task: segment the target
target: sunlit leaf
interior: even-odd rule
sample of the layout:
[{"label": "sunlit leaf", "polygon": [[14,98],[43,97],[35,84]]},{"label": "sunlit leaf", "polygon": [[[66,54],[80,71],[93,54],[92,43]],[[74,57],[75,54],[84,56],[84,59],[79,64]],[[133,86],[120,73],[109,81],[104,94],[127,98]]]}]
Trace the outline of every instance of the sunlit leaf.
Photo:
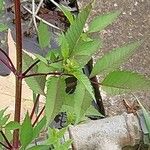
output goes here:
[{"label": "sunlit leaf", "polygon": [[45,48],[49,46],[50,44],[50,33],[48,29],[48,26],[41,21],[40,22],[38,29],[38,35],[39,43],[41,48]]},{"label": "sunlit leaf", "polygon": [[63,104],[64,97],[65,93],[65,84],[66,86],[64,78],[60,77],[51,77],[48,79],[47,86],[46,103],[46,112],[47,126],[52,120],[53,122],[54,117],[59,113]]},{"label": "sunlit leaf", "polygon": [[92,101],[92,97],[91,96],[83,84],[84,83],[78,82],[77,86],[76,87],[74,98],[74,109],[76,116],[76,123],[79,123],[81,118],[84,116],[85,116],[86,111],[87,111],[90,106]]},{"label": "sunlit leaf", "polygon": [[117,48],[104,55],[102,58],[99,58],[94,66],[91,74],[90,77],[92,77],[99,74],[105,74],[110,72],[120,67],[123,62],[129,59],[129,57],[133,55],[133,54],[137,48],[141,43],[139,42],[135,42],[130,44],[129,44],[119,48]]},{"label": "sunlit leaf", "polygon": [[29,150],[49,150],[50,148],[50,146],[46,145],[36,145],[38,146],[33,146],[33,147],[26,149]]},{"label": "sunlit leaf", "polygon": [[46,124],[46,117],[44,116],[40,121],[40,123],[39,121],[35,127],[34,126],[33,133],[33,139],[35,139],[39,134]]},{"label": "sunlit leaf", "polygon": [[102,30],[108,26],[109,25],[113,23],[119,15],[121,13],[118,11],[114,11],[116,12],[110,12],[106,14],[95,17],[93,21],[89,24],[89,31],[87,31],[91,33],[92,32],[97,32]]},{"label": "sunlit leaf", "polygon": [[145,77],[144,76],[137,73],[135,73],[127,71],[114,71],[112,72],[106,76],[106,78],[102,81],[101,85],[102,85],[103,90],[110,94],[115,95],[115,94],[119,94],[120,91],[122,95],[123,91],[124,93],[134,91],[149,91],[150,89],[150,79]]},{"label": "sunlit leaf", "polygon": [[77,70],[71,73],[85,86],[85,88],[89,93],[91,97],[91,98],[95,99],[94,92],[93,94],[93,89],[91,84],[90,81],[86,75],[85,75],[80,71]]},{"label": "sunlit leaf", "polygon": [[20,140],[22,148],[24,148],[24,149],[32,142],[33,136],[33,129],[30,118],[28,113],[27,113],[25,118],[21,126],[20,131]]},{"label": "sunlit leaf", "polygon": [[69,29],[67,31],[65,35],[69,45],[70,53],[74,50],[74,48],[78,41],[83,31],[83,29],[87,20],[88,17],[90,13],[92,7],[91,2],[89,5],[82,10],[71,25]]},{"label": "sunlit leaf", "polygon": [[20,128],[20,124],[19,123],[14,121],[10,121],[10,122],[6,124],[5,129],[9,130],[13,130],[18,129]]},{"label": "sunlit leaf", "polygon": [[[30,77],[25,79],[25,80],[27,84],[34,93],[38,94],[45,95],[44,90],[45,86],[46,78],[45,76],[33,76],[35,77]],[[28,55],[28,54],[24,52],[23,55],[23,69],[26,70],[29,66],[35,62],[35,60],[33,60],[33,58]],[[38,68],[36,67],[38,66],[34,66],[29,72],[29,74],[32,74],[37,73]]]}]

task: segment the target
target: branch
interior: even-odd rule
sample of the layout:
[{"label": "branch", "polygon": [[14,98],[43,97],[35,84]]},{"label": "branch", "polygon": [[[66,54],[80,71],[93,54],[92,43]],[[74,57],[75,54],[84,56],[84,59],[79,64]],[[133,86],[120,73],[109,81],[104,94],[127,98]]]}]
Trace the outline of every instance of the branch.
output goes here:
[{"label": "branch", "polygon": [[16,70],[10,58],[5,51],[0,48],[0,50],[6,57],[10,64],[12,68],[13,72],[16,72]]},{"label": "branch", "polygon": [[25,76],[36,64],[40,62],[40,60],[38,60],[35,62],[30,66],[29,67],[22,75],[23,76]]},{"label": "branch", "polygon": [[47,73],[36,73],[23,76],[23,78],[26,78],[36,76],[43,76],[52,75],[57,76],[55,75],[64,76],[62,75],[67,76],[73,76],[73,75],[60,72],[51,72]]},{"label": "branch", "polygon": [[[12,146],[5,135],[2,130],[0,132],[2,136],[7,144],[10,150],[12,147]],[[3,144],[3,146],[4,146],[4,145]]]},{"label": "branch", "polygon": [[44,106],[35,120],[32,126],[34,127],[35,125],[38,121],[38,120],[45,109],[45,106]]},{"label": "branch", "polygon": [[33,108],[31,113],[30,118],[32,120],[34,114],[37,104],[39,101],[40,94],[38,94],[35,101]]},{"label": "branch", "polygon": [[5,143],[0,142],[0,146],[1,145],[7,149],[12,149],[8,147],[4,144]]},{"label": "branch", "polygon": [[[35,16],[36,18],[49,26],[50,26],[58,30],[62,31],[63,30],[58,27],[50,23],[36,15]],[[25,10],[26,10],[31,14],[33,15],[32,11],[27,8],[28,7],[22,6]]]}]

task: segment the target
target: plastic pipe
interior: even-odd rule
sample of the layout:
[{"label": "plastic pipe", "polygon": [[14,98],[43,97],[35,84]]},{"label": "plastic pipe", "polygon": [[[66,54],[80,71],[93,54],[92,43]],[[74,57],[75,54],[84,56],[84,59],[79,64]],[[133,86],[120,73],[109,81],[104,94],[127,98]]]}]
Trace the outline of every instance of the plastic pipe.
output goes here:
[{"label": "plastic pipe", "polygon": [[120,150],[124,147],[129,145],[133,146],[139,143],[141,138],[142,138],[141,131],[139,123],[138,118],[132,114],[128,114],[124,113],[123,115],[98,120],[94,121],[92,121],[69,128],[69,132],[68,136],[70,136],[73,140],[73,149],[76,150]]}]

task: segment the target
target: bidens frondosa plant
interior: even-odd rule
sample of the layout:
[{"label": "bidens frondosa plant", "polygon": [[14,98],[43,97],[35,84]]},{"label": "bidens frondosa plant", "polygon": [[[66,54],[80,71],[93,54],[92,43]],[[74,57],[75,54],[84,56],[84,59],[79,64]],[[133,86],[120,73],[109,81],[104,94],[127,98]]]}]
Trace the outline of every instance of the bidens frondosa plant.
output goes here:
[{"label": "bidens frondosa plant", "polygon": [[[17,61],[17,67],[14,66],[11,60],[5,52],[1,48],[0,51],[0,61],[4,64],[13,72],[16,77],[16,98],[15,117],[14,121],[8,121],[10,115],[4,115],[5,109],[0,111],[0,124],[1,130],[0,143],[2,148],[14,150],[46,150],[50,149],[61,150],[68,150],[72,141],[71,140],[63,142],[61,140],[69,124],[77,124],[84,120],[89,115],[95,115],[99,116],[101,115],[92,105],[92,101],[96,99],[93,91],[93,87],[91,86],[92,78],[97,75],[103,75],[103,80],[98,83],[93,84],[99,84],[103,90],[110,94],[118,94],[140,90],[144,91],[150,89],[150,80],[142,75],[134,72],[120,70],[119,68],[122,63],[127,60],[136,50],[140,46],[141,42],[134,42],[123,46],[119,48],[114,49],[97,60],[90,74],[86,73],[86,65],[90,60],[92,56],[102,48],[102,41],[99,39],[95,39],[92,37],[92,33],[99,32],[101,31],[116,20],[120,13],[119,11],[110,12],[96,17],[89,23],[88,31],[82,32],[92,9],[92,3],[88,4],[78,15],[77,17],[73,16],[66,8],[60,5],[60,9],[63,11],[70,22],[70,26],[65,33],[61,33],[58,39],[59,45],[57,49],[50,49],[45,56],[34,54],[36,58],[34,59],[24,51],[22,51],[21,31],[20,2],[21,1],[15,0],[16,34],[16,39]],[[21,93],[22,80],[25,80],[29,87],[37,97],[31,115],[27,113],[22,123],[20,123]],[[38,39],[41,50],[50,47],[51,36],[48,30],[48,26],[41,21],[38,27]],[[61,112],[67,112],[67,117],[66,128],[60,130],[52,129],[49,127],[56,115]],[[39,112],[36,119],[32,121],[34,115],[40,94],[45,97],[45,105]],[[33,142],[39,135],[42,130],[49,136],[46,140],[41,142],[41,145],[34,145]],[[67,79],[72,77],[76,79],[72,84],[67,84]],[[5,30],[7,26],[1,26],[1,28]],[[45,115],[40,115],[44,112]],[[68,88],[69,86],[69,90],[65,90]],[[12,137],[12,131],[14,132]]]}]

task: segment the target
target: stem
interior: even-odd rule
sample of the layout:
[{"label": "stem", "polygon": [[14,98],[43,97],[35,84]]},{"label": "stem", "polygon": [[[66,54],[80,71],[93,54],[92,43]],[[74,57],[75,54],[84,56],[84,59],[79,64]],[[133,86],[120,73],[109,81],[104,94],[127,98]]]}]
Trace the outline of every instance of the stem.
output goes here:
[{"label": "stem", "polygon": [[39,101],[40,94],[38,94],[36,98],[36,100],[34,104],[34,106],[31,113],[30,118],[32,120],[34,114],[37,104]]},{"label": "stem", "polygon": [[36,64],[40,62],[40,60],[38,60],[30,66],[29,67],[22,75],[25,76]]},{"label": "stem", "polygon": [[[9,148],[10,150],[12,147],[12,146],[5,135],[2,130],[0,132],[3,137]],[[4,145],[3,144],[3,146],[4,146]]]},{"label": "stem", "polygon": [[10,148],[3,143],[1,141],[0,144],[1,145],[7,149],[12,149]]},{"label": "stem", "polygon": [[15,73],[16,71],[16,70],[10,58],[5,51],[0,48],[0,50],[6,57],[10,64],[12,68],[12,72]]},{"label": "stem", "polygon": [[[19,123],[20,123],[21,107],[21,103],[22,87],[22,78],[20,78],[20,76],[22,73],[22,36],[21,21],[21,17],[20,4],[21,6],[20,0],[16,0],[14,1],[15,5],[15,14],[16,30],[16,52],[17,64],[17,68],[16,73],[17,71],[16,79],[16,83],[15,100],[15,110],[14,121],[18,122]],[[13,146],[15,150],[18,150],[19,148],[19,131],[20,130],[16,129],[13,134]]]},{"label": "stem", "polygon": [[63,76],[61,75],[69,76],[73,76],[73,75],[60,72],[51,72],[47,73],[38,73],[30,74],[22,77],[25,78],[36,76],[41,76],[54,75],[58,75]]},{"label": "stem", "polygon": [[38,120],[43,112],[45,108],[45,106],[44,106],[35,120],[32,126],[34,127],[35,125],[38,121]]},{"label": "stem", "polygon": [[0,59],[1,62],[9,69],[15,74],[13,71],[14,70],[10,67],[8,63],[7,63],[2,59]]}]

